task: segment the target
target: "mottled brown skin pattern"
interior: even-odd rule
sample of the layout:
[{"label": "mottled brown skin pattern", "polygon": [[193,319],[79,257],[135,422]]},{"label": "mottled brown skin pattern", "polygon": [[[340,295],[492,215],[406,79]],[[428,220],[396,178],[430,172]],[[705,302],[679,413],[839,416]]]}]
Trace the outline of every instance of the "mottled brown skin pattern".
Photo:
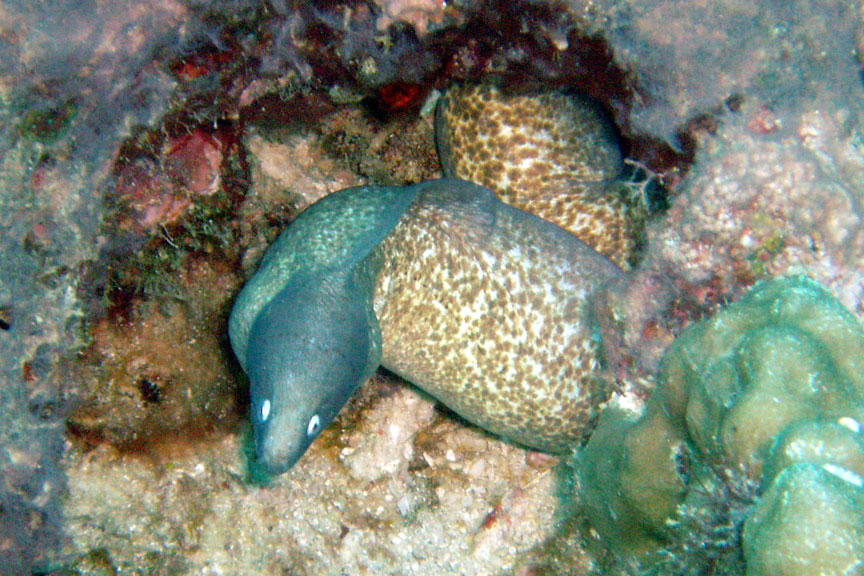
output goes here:
[{"label": "mottled brown skin pattern", "polygon": [[438,107],[436,125],[439,151],[445,176],[465,179],[490,188],[505,202],[552,222],[569,231],[626,270],[634,261],[643,230],[644,214],[641,205],[631,200],[627,187],[617,180],[622,167],[622,160],[612,128],[596,106],[576,96],[557,92],[522,95],[507,95],[493,85],[484,84],[472,86],[454,86],[446,93]]},{"label": "mottled brown skin pattern", "polygon": [[[422,195],[378,248],[375,260],[383,263],[376,285],[374,301],[383,341],[382,365],[425,389],[463,417],[506,438],[542,450],[558,453],[574,448],[590,432],[598,407],[609,393],[597,377],[598,349],[586,316],[586,301],[597,287],[621,273],[614,264],[563,230],[497,201],[445,201],[437,195],[444,189],[444,199],[450,199],[446,180],[439,186]],[[465,194],[490,193],[463,183]]]}]

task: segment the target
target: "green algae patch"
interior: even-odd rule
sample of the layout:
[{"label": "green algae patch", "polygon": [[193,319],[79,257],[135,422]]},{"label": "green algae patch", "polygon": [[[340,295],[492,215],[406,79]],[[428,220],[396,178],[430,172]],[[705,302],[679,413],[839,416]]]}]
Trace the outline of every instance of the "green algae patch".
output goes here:
[{"label": "green algae patch", "polygon": [[65,134],[72,122],[78,114],[78,106],[74,101],[70,100],[55,107],[39,108],[32,109],[24,113],[20,128],[22,135],[46,144],[54,141]]},{"label": "green algae patch", "polygon": [[[664,357],[658,388],[641,417],[613,407],[602,416],[595,434],[576,462],[584,490],[585,510],[595,529],[617,557],[644,570],[681,574],[699,573],[711,566],[720,572],[760,576],[764,574],[861,574],[862,566],[853,560],[864,556],[864,440],[861,430],[864,419],[864,332],[853,315],[816,283],[802,276],[769,281],[757,286],[749,295],[713,317],[691,326],[678,337]],[[841,548],[832,554],[832,541]]]}]

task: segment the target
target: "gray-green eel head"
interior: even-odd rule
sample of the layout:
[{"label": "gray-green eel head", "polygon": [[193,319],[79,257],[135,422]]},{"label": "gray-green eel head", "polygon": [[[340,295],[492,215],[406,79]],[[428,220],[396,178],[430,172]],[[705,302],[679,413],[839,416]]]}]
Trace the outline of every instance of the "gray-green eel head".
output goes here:
[{"label": "gray-green eel head", "polygon": [[321,431],[328,426],[359,385],[371,377],[381,361],[381,335],[372,306],[376,264],[369,258],[378,244],[388,235],[417,194],[409,189],[366,187],[344,190],[322,199],[298,217],[268,251],[257,273],[249,280],[235,303],[229,322],[229,333],[235,353],[249,378],[253,427],[258,461],[269,473],[280,474],[293,466]]}]

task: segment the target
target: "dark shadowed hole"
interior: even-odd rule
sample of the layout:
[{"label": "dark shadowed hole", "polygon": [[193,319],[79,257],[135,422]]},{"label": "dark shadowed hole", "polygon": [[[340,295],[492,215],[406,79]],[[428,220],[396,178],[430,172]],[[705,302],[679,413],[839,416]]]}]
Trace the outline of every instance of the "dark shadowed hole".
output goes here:
[{"label": "dark shadowed hole", "polygon": [[143,400],[148,403],[153,404],[159,404],[162,399],[162,390],[158,383],[151,379],[146,377],[142,377],[137,382],[137,386]]},{"label": "dark shadowed hole", "polygon": [[0,309],[0,330],[5,331],[10,331],[12,324],[11,312],[10,308],[6,306],[2,306]]}]

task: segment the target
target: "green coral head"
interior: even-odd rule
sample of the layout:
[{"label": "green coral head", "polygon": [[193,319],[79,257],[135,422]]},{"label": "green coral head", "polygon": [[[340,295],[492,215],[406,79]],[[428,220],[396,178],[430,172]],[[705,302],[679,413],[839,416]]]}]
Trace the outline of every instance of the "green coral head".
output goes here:
[{"label": "green coral head", "polygon": [[[585,507],[593,526],[618,557],[665,574],[691,573],[686,568],[711,563],[721,573],[745,573],[749,576],[823,574],[849,574],[847,559],[864,557],[861,505],[864,500],[864,331],[856,318],[818,284],[803,276],[768,280],[718,314],[686,328],[666,352],[658,385],[641,418],[615,409],[607,409],[579,461]],[[747,571],[723,569],[723,562],[737,563],[743,556]]]}]

